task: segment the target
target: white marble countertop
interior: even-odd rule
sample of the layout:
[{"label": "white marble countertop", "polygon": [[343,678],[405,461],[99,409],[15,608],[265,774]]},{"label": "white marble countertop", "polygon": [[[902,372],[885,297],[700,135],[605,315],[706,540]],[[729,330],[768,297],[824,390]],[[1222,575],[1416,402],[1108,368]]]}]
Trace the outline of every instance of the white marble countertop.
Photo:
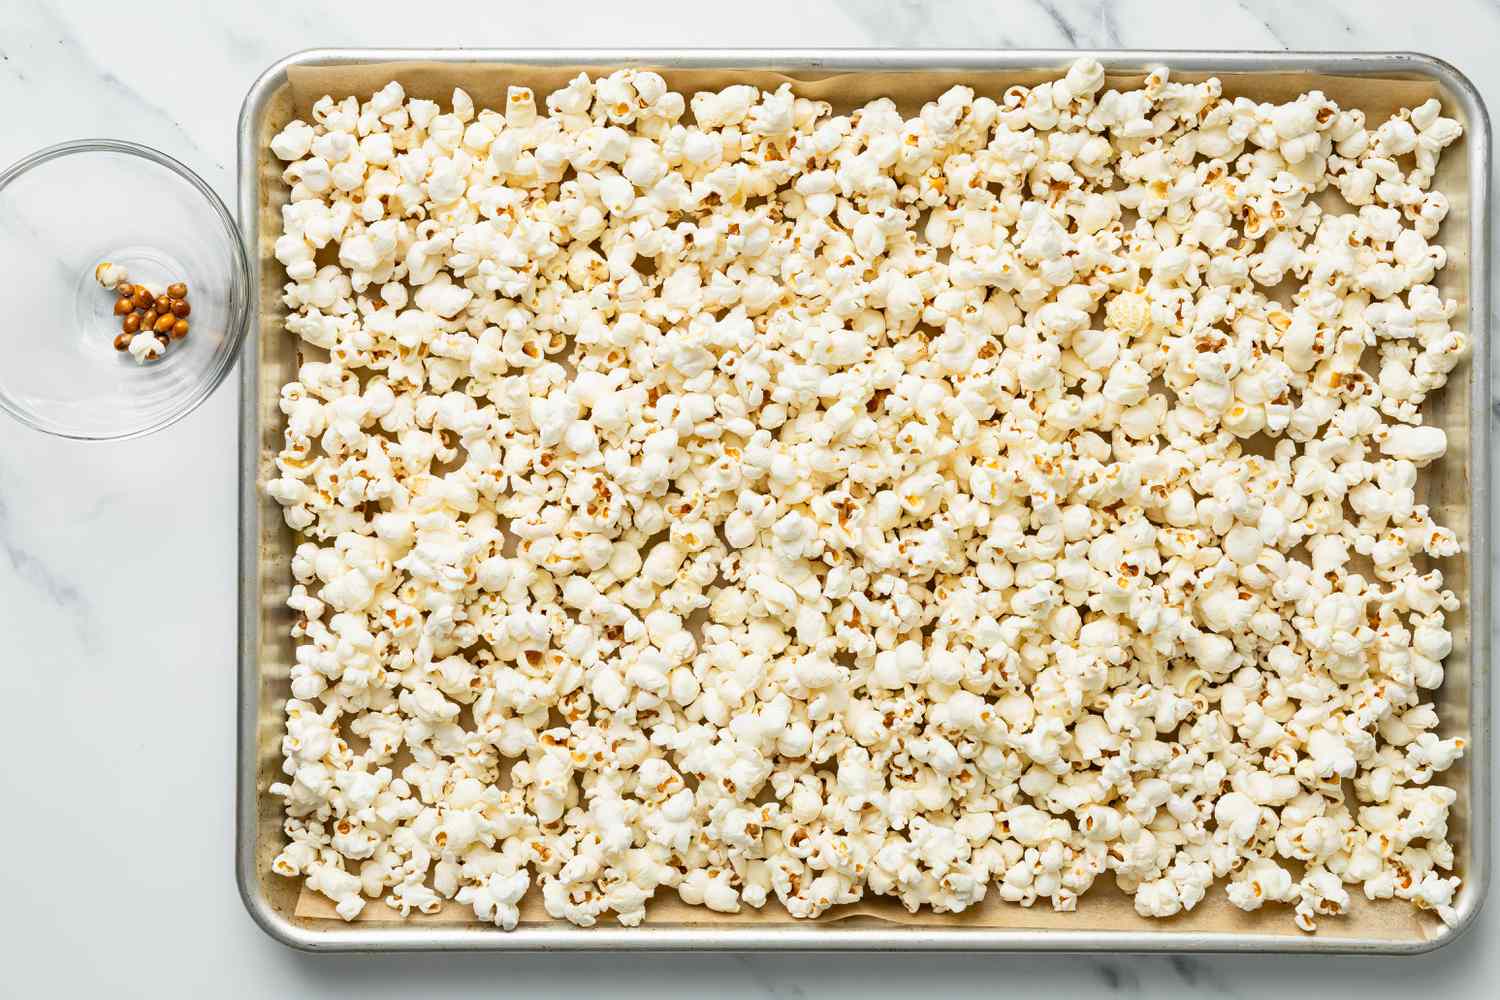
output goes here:
[{"label": "white marble countertop", "polygon": [[[896,996],[935,991],[948,995],[1286,996],[1358,991],[1369,1000],[1419,991],[1431,997],[1476,996],[1500,974],[1500,913],[1492,906],[1465,937],[1431,956],[1402,959],[1248,957],[666,956],[621,959],[607,956],[306,956],[273,943],[251,923],[236,894],[232,871],[237,385],[233,377],[192,417],[153,438],[103,446],[64,442],[0,421],[0,699],[9,709],[0,736],[0,891],[5,995],[301,996],[356,992],[363,997],[460,994],[503,986],[520,995],[633,995]],[[1483,2],[1344,0],[1313,6],[1285,0],[1232,3],[1083,0],[875,0],[731,2],[406,3],[269,0],[224,6],[160,0],[21,0],[0,16],[0,163],[56,141],[97,134],[148,142],[183,160],[234,203],[235,116],[247,87],[265,66],[291,51],[314,46],[429,45],[663,46],[724,45],[1384,49],[1422,50],[1455,63],[1500,107],[1500,6]],[[25,289],[12,289],[11,309],[25,311]]]}]

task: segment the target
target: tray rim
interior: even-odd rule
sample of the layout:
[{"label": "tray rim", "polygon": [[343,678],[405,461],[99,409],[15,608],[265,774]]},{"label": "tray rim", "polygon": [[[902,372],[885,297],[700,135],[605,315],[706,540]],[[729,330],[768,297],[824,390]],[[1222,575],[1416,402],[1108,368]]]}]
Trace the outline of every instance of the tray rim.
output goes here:
[{"label": "tray rim", "polygon": [[1111,72],[1140,71],[1159,64],[1189,72],[1308,72],[1424,78],[1443,86],[1465,114],[1469,180],[1470,468],[1469,859],[1455,924],[1422,941],[1208,932],[1075,930],[937,927],[855,927],[811,922],[771,927],[715,926],[527,926],[508,932],[467,925],[350,925],[323,930],[299,926],[275,910],[263,893],[255,868],[258,793],[256,783],[259,672],[257,576],[260,523],[257,491],[260,316],[258,293],[240,364],[238,544],[238,655],[235,835],[235,877],[240,897],[253,921],[277,942],[305,951],[608,951],[974,951],[1422,954],[1444,946],[1470,929],[1488,894],[1491,876],[1489,669],[1490,665],[1490,418],[1489,303],[1491,128],[1486,102],[1466,75],[1442,59],[1421,52],[1202,50],[768,48],[349,48],[302,49],[272,64],[250,85],[237,121],[237,207],[241,240],[261,286],[258,152],[260,115],[292,67],[402,61],[495,62],[541,65],[650,65],[677,68],[773,68],[800,71],[953,69],[1020,70],[1063,67],[1083,55],[1097,58]]}]

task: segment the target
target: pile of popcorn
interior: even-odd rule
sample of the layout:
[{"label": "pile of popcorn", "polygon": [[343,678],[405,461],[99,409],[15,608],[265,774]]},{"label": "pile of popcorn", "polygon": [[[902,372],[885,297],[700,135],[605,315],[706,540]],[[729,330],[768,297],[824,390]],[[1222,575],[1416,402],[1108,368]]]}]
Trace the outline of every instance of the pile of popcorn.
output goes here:
[{"label": "pile of popcorn", "polygon": [[1458,539],[1415,499],[1420,471],[1445,454],[1445,431],[1422,423],[1421,406],[1466,355],[1467,338],[1433,281],[1448,257],[1436,238],[1449,202],[1430,186],[1440,154],[1462,131],[1433,100],[1376,124],[1312,91],[1283,106],[1222,97],[1219,82],[1175,83],[1157,69],[1135,90],[1106,89],[1102,65],[1086,58],[1049,83],[985,97],[958,85],[909,118],[884,98],[845,115],[786,86],[679,95],[652,71],[579,77],[544,100],[511,86],[503,110],[481,110],[459,89],[446,110],[391,83],[367,100],[325,98],[271,141],[291,192],[274,252],[287,271],[288,329],[315,350],[280,395],[286,438],[268,489],[301,539],[292,565],[296,652],[283,748],[286,845],[273,869],[327,896],[349,920],[374,898],[404,915],[456,902],[508,929],[534,883],[553,919],[637,925],[659,891],[727,914],[775,900],[800,919],[873,894],[952,913],[988,898],[1071,911],[1098,877],[1112,878],[1147,916],[1191,911],[1218,881],[1239,908],[1287,903],[1304,931],[1347,908],[1354,890],[1453,916],[1452,789],[1432,780],[1463,754],[1464,740],[1441,738],[1433,705],[1458,599],[1428,562],[1459,554]]}]

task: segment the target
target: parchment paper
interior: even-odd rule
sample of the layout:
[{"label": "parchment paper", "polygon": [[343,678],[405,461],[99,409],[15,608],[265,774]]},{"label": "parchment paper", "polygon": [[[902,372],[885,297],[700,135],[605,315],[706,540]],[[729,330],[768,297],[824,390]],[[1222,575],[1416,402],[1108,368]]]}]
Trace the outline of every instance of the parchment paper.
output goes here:
[{"label": "parchment paper", "polygon": [[[1272,904],[1250,914],[1231,906],[1217,884],[1195,910],[1164,921],[1142,918],[1106,873],[1072,913],[1055,913],[1044,899],[1030,909],[1002,902],[993,889],[984,903],[962,914],[909,913],[893,899],[872,898],[828,912],[817,923],[886,921],[916,927],[1205,932],[1273,937],[1297,936],[1288,906]],[[268,106],[260,134],[267,140],[292,116],[309,120],[312,103],[323,95],[367,97],[393,78],[401,82],[408,95],[436,100],[446,108],[455,85],[464,88],[479,107],[503,108],[507,85],[531,86],[541,107],[546,95],[583,70],[596,77],[615,68],[579,65],[565,68],[485,63],[394,62],[351,66],[289,68],[289,83]],[[789,80],[799,95],[826,100],[842,113],[878,97],[890,97],[908,115],[958,82],[997,99],[1009,85],[1031,85],[1060,75],[1056,69],[1027,72],[948,70],[841,73],[784,73],[762,70],[653,68],[683,94],[747,82],[769,90]],[[1284,102],[1316,88],[1346,107],[1362,108],[1372,122],[1441,94],[1432,81],[1298,73],[1266,74],[1219,74],[1226,95]],[[278,774],[277,740],[261,737],[261,818],[258,866],[268,895],[298,921],[326,926],[329,921],[341,923],[328,900],[269,872],[269,862],[281,845],[280,804],[264,792]],[[1434,916],[1418,913],[1404,900],[1368,903],[1354,886],[1348,915],[1320,920],[1318,935],[1330,938],[1379,938],[1406,942],[1430,939],[1439,927]],[[773,898],[764,908],[729,916],[682,903],[672,889],[661,889],[648,905],[646,926],[772,926],[796,923]],[[1445,291],[1466,308],[1467,176],[1463,168],[1448,166],[1434,184],[1447,192],[1455,208],[1441,235],[1444,243],[1454,249]],[[276,350],[275,339],[290,340],[281,329],[276,292],[284,276],[269,249],[279,228],[275,196],[263,200],[262,237],[263,296],[262,367]],[[413,914],[403,922],[411,924],[477,924],[469,908],[450,902],[436,915]],[[1429,499],[1436,511],[1467,503],[1465,463],[1461,461],[1450,478],[1457,486]],[[550,923],[535,886],[521,905],[522,924]],[[276,162],[263,150],[261,161],[262,188],[286,198]],[[371,924],[402,921],[398,914],[372,899],[356,922]],[[1441,707],[1447,725],[1466,725],[1463,707]],[[1138,85],[1143,75],[1110,75],[1109,87]],[[1466,566],[1450,576],[1455,590],[1466,587]],[[1463,162],[1461,146],[1448,150],[1444,165]],[[1446,394],[1463,397],[1460,371]],[[1202,80],[1206,74],[1172,73],[1173,80]],[[263,716],[263,729],[279,726],[276,719]],[[1456,786],[1468,779],[1456,771],[1449,774]],[[284,567],[283,552],[267,556]],[[281,660],[290,663],[289,639]],[[1460,403],[1454,413],[1468,413]]]}]

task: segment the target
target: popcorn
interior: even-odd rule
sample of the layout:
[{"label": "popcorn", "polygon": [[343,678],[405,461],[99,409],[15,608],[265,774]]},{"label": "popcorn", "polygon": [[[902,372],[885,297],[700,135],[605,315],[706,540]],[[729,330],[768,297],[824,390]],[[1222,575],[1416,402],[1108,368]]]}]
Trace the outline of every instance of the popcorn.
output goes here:
[{"label": "popcorn", "polygon": [[524,869],[504,875],[498,872],[492,874],[482,883],[465,885],[456,892],[457,902],[471,905],[477,918],[494,924],[506,930],[513,930],[519,921],[519,903],[530,886],[530,877]]},{"label": "popcorn", "polygon": [[1427,562],[1459,554],[1459,541],[1419,499],[1420,471],[1444,459],[1448,439],[1420,413],[1466,357],[1468,338],[1433,283],[1448,257],[1437,238],[1449,204],[1428,187],[1441,154],[1461,133],[1435,100],[1379,123],[1310,93],[1281,106],[1223,97],[1217,81],[1181,85],[1159,68],[1135,91],[1111,90],[1097,61],[1079,60],[1060,79],[990,97],[956,86],[908,119],[887,99],[844,115],[785,86],[679,95],[649,71],[578,77],[548,96],[514,85],[493,111],[455,90],[447,110],[392,83],[367,100],[326,98],[271,140],[291,193],[273,251],[288,273],[283,299],[306,358],[280,396],[285,439],[265,488],[303,539],[291,564],[294,655],[282,748],[287,844],[271,864],[357,918],[370,899],[403,916],[456,905],[509,930],[534,885],[550,918],[638,925],[659,892],[727,914],[776,901],[799,919],[875,894],[954,913],[988,899],[1073,910],[1098,877],[1112,878],[1148,917],[1192,911],[1220,879],[1236,907],[1285,906],[1303,930],[1347,910],[1352,887],[1454,919],[1447,771],[1467,747],[1442,729],[1425,692],[1441,684],[1458,600]]},{"label": "popcorn", "polygon": [[165,346],[156,336],[144,335],[139,335],[131,338],[126,349],[138,363],[145,363],[159,359],[165,353]]},{"label": "popcorn", "polygon": [[293,120],[282,131],[272,138],[270,145],[271,150],[279,159],[289,162],[297,161],[308,155],[317,133],[314,127],[300,120]]},{"label": "popcorn", "polygon": [[102,260],[96,267],[94,272],[95,278],[102,288],[112,291],[116,290],[119,286],[128,282],[129,275],[127,269],[122,265]]},{"label": "popcorn", "polygon": [[1384,433],[1376,433],[1381,452],[1394,458],[1407,460],[1420,467],[1424,466],[1442,456],[1446,450],[1446,434],[1441,428],[1400,424],[1383,428]]}]

